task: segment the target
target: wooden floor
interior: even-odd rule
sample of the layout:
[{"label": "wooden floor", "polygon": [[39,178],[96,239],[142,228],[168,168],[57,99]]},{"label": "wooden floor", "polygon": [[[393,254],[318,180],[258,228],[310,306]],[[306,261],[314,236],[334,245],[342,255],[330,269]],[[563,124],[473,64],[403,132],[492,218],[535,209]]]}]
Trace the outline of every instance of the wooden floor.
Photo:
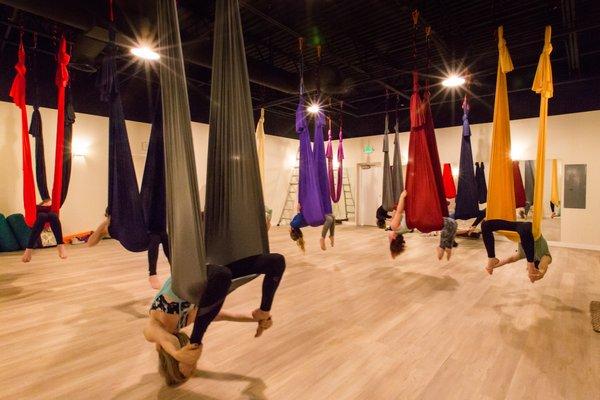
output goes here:
[{"label": "wooden floor", "polygon": [[[141,333],[153,293],[147,284],[145,254],[128,253],[110,240],[93,249],[71,245],[68,260],[59,260],[54,249],[36,251],[31,264],[21,264],[19,254],[0,254],[0,399],[305,399],[600,399],[600,335],[590,329],[589,301],[600,300],[600,253],[557,248],[553,249],[554,263],[545,279],[533,285],[527,279],[523,264],[505,268],[490,278],[482,269],[485,257],[481,241],[462,240],[451,262],[438,262],[433,253],[437,238],[411,235],[407,252],[394,262],[388,257],[386,234],[374,228],[338,227],[336,247],[324,253],[317,249],[318,229],[307,230],[308,253],[301,256],[283,227],[271,230],[272,251],[286,254],[288,266],[273,309],[275,326],[258,339],[254,339],[254,324],[215,323],[209,328],[197,376],[179,388],[166,388],[157,372],[157,357],[152,345],[145,342]],[[260,283],[258,279],[233,293],[226,303],[226,308],[249,311],[259,304]],[[512,243],[499,243],[499,254],[513,251]],[[167,274],[167,266],[162,259],[159,271],[163,279]]]}]

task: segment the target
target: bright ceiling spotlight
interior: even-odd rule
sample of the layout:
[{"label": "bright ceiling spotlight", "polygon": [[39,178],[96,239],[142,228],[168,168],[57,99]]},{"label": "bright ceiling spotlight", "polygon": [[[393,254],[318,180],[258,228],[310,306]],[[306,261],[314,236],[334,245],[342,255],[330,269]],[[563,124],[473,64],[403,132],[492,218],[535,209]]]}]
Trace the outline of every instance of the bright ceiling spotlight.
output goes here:
[{"label": "bright ceiling spotlight", "polygon": [[465,78],[455,75],[451,75],[444,80],[442,81],[442,85],[446,87],[457,87],[462,85],[466,82]]},{"label": "bright ceiling spotlight", "polygon": [[307,107],[307,111],[310,113],[316,114],[317,113],[321,110],[319,105],[315,103],[313,103]]},{"label": "bright ceiling spotlight", "polygon": [[150,60],[152,61],[157,60],[161,57],[158,53],[146,46],[141,46],[137,47],[131,48],[131,53],[136,56],[145,60]]}]

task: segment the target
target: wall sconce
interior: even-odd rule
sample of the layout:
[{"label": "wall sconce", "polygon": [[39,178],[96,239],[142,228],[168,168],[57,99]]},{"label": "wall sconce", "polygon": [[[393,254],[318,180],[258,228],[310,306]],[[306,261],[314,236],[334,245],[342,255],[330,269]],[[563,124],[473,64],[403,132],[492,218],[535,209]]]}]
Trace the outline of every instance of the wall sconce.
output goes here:
[{"label": "wall sconce", "polygon": [[76,138],[74,138],[71,145],[71,150],[72,156],[77,157],[84,157],[88,155],[89,153],[89,143],[83,141]]}]

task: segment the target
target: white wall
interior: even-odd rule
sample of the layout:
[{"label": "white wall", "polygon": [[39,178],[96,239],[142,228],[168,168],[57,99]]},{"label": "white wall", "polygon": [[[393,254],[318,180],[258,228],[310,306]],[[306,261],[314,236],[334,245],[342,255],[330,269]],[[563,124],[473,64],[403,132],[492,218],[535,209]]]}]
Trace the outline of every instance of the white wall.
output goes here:
[{"label": "white wall", "polygon": [[[557,158],[565,164],[587,164],[587,208],[582,210],[562,208],[561,229],[561,241],[568,243],[595,246],[600,246],[600,110],[581,113],[549,116],[546,159]],[[383,135],[344,140],[345,162],[348,166],[353,190],[356,191],[356,164],[367,162],[383,162],[382,143]],[[517,150],[517,159],[536,159],[538,118],[511,121],[512,148]],[[455,165],[459,163],[462,126],[436,129],[436,136],[441,162]],[[474,161],[486,161],[486,173],[488,165],[491,140],[492,123],[471,125]],[[409,134],[405,131],[401,136],[401,147],[403,162],[407,162],[408,142]],[[375,152],[368,157],[361,151],[369,143],[375,148]],[[558,183],[562,192],[562,182]]]},{"label": "white wall", "polygon": [[[87,156],[74,157],[71,180],[67,199],[61,210],[61,218],[65,234],[94,229],[102,219],[107,201],[108,167],[108,118],[85,114],[77,113],[73,131],[73,147],[87,147]],[[19,109],[11,103],[0,102],[0,214],[23,213],[22,187],[21,130]],[[267,135],[265,154],[266,162],[265,203],[274,210],[273,220],[276,224],[281,212],[291,173],[291,169],[297,150],[299,141]],[[139,184],[141,184],[146,152],[144,145],[149,140],[150,124],[137,122],[126,121],[127,129]],[[208,135],[208,124],[192,123],[196,161],[202,205],[204,204]],[[49,190],[52,191],[56,124],[56,110],[41,108],[43,124],[47,174]],[[33,152],[35,140],[31,137],[32,159],[35,165],[35,157]],[[28,107],[28,114],[30,119],[32,109]],[[36,194],[39,202],[39,194],[36,186]]]}]

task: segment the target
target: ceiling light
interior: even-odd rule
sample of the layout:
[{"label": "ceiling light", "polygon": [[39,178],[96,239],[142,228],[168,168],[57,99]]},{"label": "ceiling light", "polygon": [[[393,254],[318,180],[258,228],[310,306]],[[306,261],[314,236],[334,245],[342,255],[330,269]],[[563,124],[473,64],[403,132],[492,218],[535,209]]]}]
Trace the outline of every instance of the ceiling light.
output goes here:
[{"label": "ceiling light", "polygon": [[314,103],[307,107],[307,111],[310,113],[316,114],[316,113],[320,112],[320,107],[318,104]]},{"label": "ceiling light", "polygon": [[446,87],[457,87],[463,85],[465,82],[465,78],[459,76],[453,75],[449,76],[449,77],[442,81],[442,85]]},{"label": "ceiling light", "polygon": [[159,54],[148,47],[146,46],[141,46],[137,47],[131,48],[131,53],[136,56],[143,59],[148,60],[157,60],[161,57],[160,56]]}]

